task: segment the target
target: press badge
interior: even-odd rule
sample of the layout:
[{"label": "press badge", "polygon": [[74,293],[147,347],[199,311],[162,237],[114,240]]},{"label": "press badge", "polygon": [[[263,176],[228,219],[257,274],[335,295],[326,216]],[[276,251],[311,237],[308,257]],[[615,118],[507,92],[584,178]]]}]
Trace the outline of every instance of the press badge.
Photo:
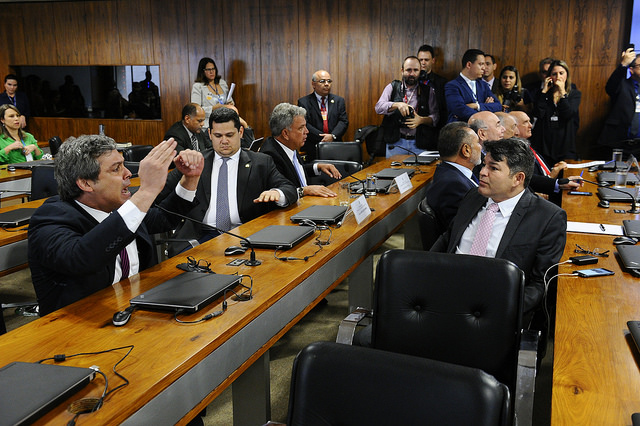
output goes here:
[{"label": "press badge", "polygon": [[551,116],[550,119],[551,122],[558,122],[558,116],[554,114],[554,115]]}]

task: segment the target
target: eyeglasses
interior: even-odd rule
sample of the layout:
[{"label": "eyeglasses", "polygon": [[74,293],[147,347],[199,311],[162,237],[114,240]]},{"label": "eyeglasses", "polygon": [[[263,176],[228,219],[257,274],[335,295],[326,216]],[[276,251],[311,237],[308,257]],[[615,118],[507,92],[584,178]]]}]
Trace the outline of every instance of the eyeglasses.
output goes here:
[{"label": "eyeglasses", "polygon": [[205,68],[204,71],[207,72],[215,72],[216,70],[216,68]]},{"label": "eyeglasses", "polygon": [[211,263],[210,262],[203,259],[197,260],[193,257],[188,255],[187,260],[188,265],[193,271],[198,272],[212,272],[210,268]]},{"label": "eyeglasses", "polygon": [[604,250],[599,248],[595,248],[592,250],[590,250],[583,248],[577,244],[576,243],[576,248],[574,251],[575,253],[584,254],[589,254],[594,256],[603,257],[607,257],[610,255],[608,254],[610,250]]},{"label": "eyeglasses", "polygon": [[324,84],[326,83],[330,84],[332,83],[332,79],[323,79],[315,81],[320,84]]}]

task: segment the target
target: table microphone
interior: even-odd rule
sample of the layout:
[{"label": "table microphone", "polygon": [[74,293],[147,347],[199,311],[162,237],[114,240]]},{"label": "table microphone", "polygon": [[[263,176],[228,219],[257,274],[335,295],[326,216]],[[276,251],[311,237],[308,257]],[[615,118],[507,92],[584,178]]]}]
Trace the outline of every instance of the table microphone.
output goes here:
[{"label": "table microphone", "polygon": [[243,264],[250,266],[256,266],[261,265],[262,262],[256,259],[256,256],[254,248],[249,239],[233,233],[221,229],[211,225],[192,218],[169,210],[159,205],[154,203],[154,206],[167,213],[201,225],[214,230],[234,237],[244,241],[251,251],[250,255],[250,259]]},{"label": "table microphone", "polygon": [[[631,197],[632,200],[631,205],[631,209],[626,212],[628,213],[636,214],[640,213],[640,209],[638,205],[637,200],[633,195],[627,192],[610,186],[610,183],[602,183],[591,181],[581,178],[579,179],[573,179],[576,181],[580,181],[589,183],[599,187],[607,188],[613,191],[621,193]],[[568,183],[570,179],[564,178],[562,179],[558,179],[558,184],[560,185]]]},{"label": "table microphone", "polygon": [[398,148],[406,151],[414,155],[415,159],[416,167],[419,166],[418,155],[417,153],[402,146],[398,145],[389,145],[390,150],[391,149]]}]

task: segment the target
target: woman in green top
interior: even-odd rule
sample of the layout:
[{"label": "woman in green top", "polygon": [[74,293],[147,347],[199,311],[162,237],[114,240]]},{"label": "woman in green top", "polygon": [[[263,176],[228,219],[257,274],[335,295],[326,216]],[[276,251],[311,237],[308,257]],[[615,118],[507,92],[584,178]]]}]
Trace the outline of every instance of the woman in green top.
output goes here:
[{"label": "woman in green top", "polygon": [[22,131],[20,124],[20,112],[16,107],[10,104],[0,105],[0,121],[2,124],[2,132],[0,135],[0,164],[8,164],[36,160],[41,158],[43,154],[42,150],[37,146],[37,142],[32,134]]}]

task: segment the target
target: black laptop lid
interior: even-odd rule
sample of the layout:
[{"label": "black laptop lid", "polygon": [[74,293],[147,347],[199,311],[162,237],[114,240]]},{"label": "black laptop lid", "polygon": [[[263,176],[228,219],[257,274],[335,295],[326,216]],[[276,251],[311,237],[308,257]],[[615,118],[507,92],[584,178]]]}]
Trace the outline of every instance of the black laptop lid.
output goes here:
[{"label": "black laptop lid", "polygon": [[36,208],[19,208],[17,209],[0,213],[0,226],[7,227],[15,227],[24,225],[29,223],[31,217],[36,210]]},{"label": "black laptop lid", "polygon": [[[602,183],[615,184],[616,180],[617,173],[613,172],[600,172],[597,176],[598,182]],[[634,185],[638,181],[638,177],[632,173],[628,173],[626,179],[626,185]]]},{"label": "black laptop lid", "polygon": [[386,168],[375,174],[378,179],[394,179],[399,176],[406,172],[410,178],[415,173],[415,169],[409,168]]},{"label": "black laptop lid", "polygon": [[[437,154],[435,155],[420,155],[416,158],[418,158],[418,164],[421,165],[427,165],[431,164],[439,159],[439,155]],[[403,164],[408,165],[415,165],[416,163],[416,159],[414,155],[403,160]]]},{"label": "black laptop lid", "polygon": [[130,300],[131,305],[141,308],[176,311],[180,310],[191,313],[195,312],[212,302],[216,298],[226,289],[234,286],[240,282],[241,277],[236,275],[213,274],[197,272],[185,272],[137,296]]},{"label": "black laptop lid", "polygon": [[341,220],[348,208],[347,206],[314,205],[307,208],[298,213],[294,214],[290,219],[294,222],[300,222],[304,220],[310,220],[318,224],[333,224],[338,222]]},{"label": "black laptop lid", "polygon": [[31,424],[67,398],[77,392],[92,380],[95,375],[95,371],[89,368],[83,368],[58,365],[18,362],[13,362],[0,369],[0,425],[14,425]]},{"label": "black laptop lid", "polygon": [[[253,248],[259,248],[276,249],[274,248],[289,249],[296,245],[314,233],[314,227],[308,226],[276,225],[270,225],[255,233],[247,237]],[[246,245],[246,241],[242,241],[242,245]]]},{"label": "black laptop lid", "polygon": [[617,245],[616,249],[625,268],[630,269],[640,269],[640,246],[630,245]]},{"label": "black laptop lid", "polygon": [[[388,193],[390,187],[394,180],[383,179],[379,179],[375,181],[376,187],[376,192],[381,193]],[[350,190],[352,193],[361,194],[363,193],[363,182],[360,181],[356,182],[350,182]]]},{"label": "black laptop lid", "polygon": [[631,203],[636,191],[635,188],[616,188],[616,190],[609,188],[598,188],[598,197],[603,200],[606,200],[612,202],[618,202]]}]

